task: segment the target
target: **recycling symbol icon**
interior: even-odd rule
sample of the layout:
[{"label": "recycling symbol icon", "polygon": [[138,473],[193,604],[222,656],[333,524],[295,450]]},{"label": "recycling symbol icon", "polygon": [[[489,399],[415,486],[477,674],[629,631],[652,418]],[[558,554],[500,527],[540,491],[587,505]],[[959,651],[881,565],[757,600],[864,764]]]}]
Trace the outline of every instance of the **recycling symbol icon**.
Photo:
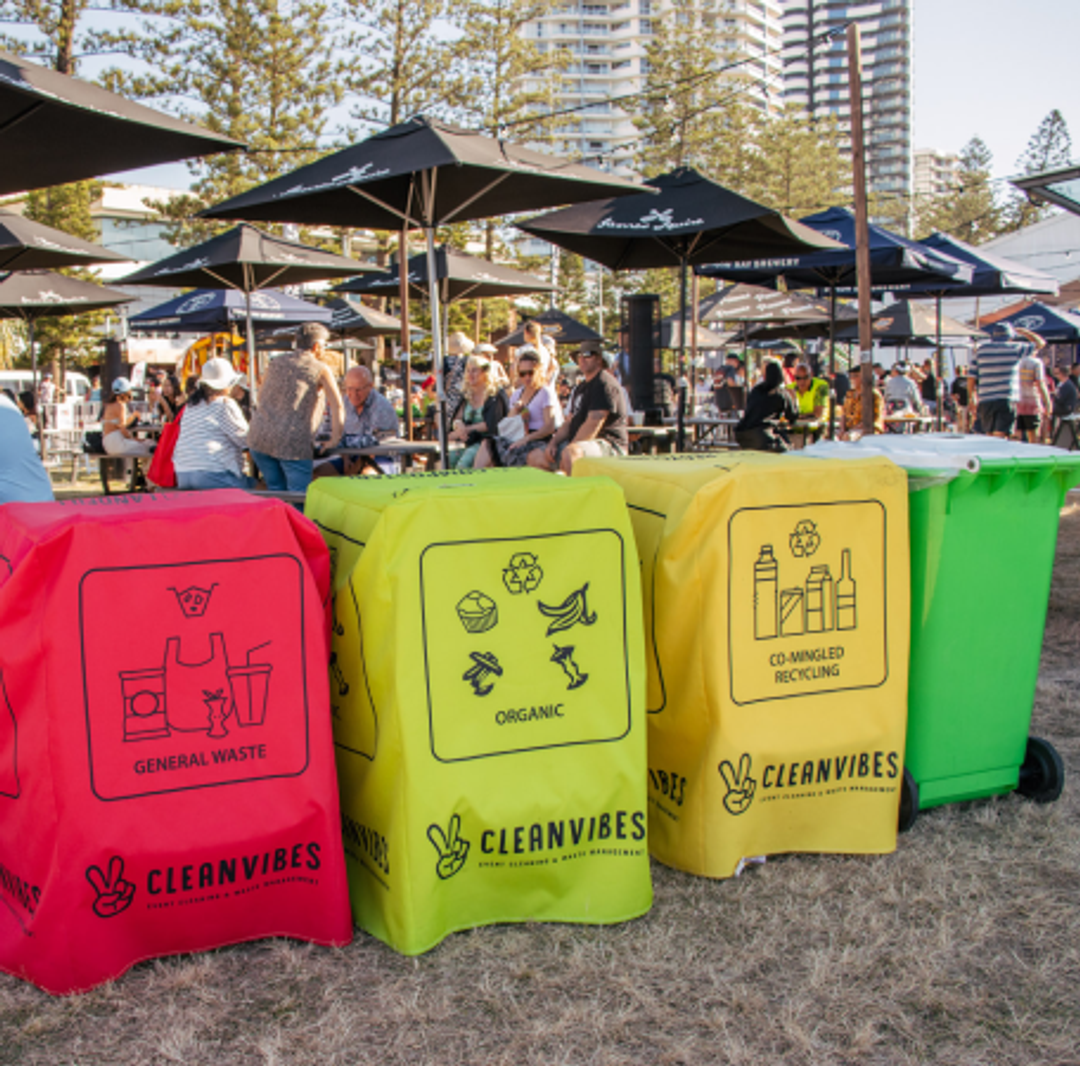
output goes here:
[{"label": "recycling symbol icon", "polygon": [[543,572],[540,566],[536,554],[529,552],[516,552],[511,557],[508,564],[502,571],[504,584],[509,592],[514,595],[535,591],[539,586],[543,578]]},{"label": "recycling symbol icon", "polygon": [[798,522],[789,537],[789,543],[792,554],[795,558],[809,557],[815,554],[821,543],[821,537],[815,522],[807,518]]}]

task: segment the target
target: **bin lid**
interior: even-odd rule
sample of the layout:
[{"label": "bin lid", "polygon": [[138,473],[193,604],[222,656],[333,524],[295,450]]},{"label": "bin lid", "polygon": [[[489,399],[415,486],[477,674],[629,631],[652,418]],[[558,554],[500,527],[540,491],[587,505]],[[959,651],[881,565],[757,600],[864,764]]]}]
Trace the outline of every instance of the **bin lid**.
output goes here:
[{"label": "bin lid", "polygon": [[1071,452],[1058,448],[980,435],[948,433],[929,433],[915,435],[885,434],[864,437],[855,442],[823,441],[810,445],[795,454],[809,457],[847,459],[878,455],[886,457],[911,473],[946,480],[964,473],[978,473],[986,463],[1005,462],[1022,466],[1044,466],[1048,463],[1058,466],[1080,467],[1080,452]]}]

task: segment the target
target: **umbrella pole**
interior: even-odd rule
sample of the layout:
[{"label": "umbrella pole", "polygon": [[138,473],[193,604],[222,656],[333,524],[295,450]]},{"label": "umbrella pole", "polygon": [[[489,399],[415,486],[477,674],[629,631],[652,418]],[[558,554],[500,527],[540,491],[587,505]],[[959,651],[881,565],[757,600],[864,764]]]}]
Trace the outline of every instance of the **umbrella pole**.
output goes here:
[{"label": "umbrella pole", "polygon": [[935,388],[936,403],[935,410],[935,429],[940,432],[943,428],[943,417],[942,361],[942,297],[940,293],[936,296],[936,330],[935,375],[936,379]]},{"label": "umbrella pole", "polygon": [[[829,347],[830,380],[834,383],[836,370],[835,351],[836,344],[835,337],[836,311],[836,289],[834,285],[830,290],[830,324]],[[830,388],[829,418],[828,431],[827,437],[831,440],[835,439],[835,401]]]},{"label": "umbrella pole", "polygon": [[691,415],[697,415],[697,376],[698,342],[699,294],[699,275],[694,274],[691,281],[691,337],[690,356],[691,368],[690,372],[691,390]]},{"label": "umbrella pole", "polygon": [[444,378],[443,369],[442,332],[440,318],[440,304],[435,247],[435,232],[433,226],[429,225],[425,229],[429,296],[431,316],[432,346],[436,381],[438,412],[437,424],[441,460],[444,471],[449,468],[448,458]]},{"label": "umbrella pole", "polygon": [[258,374],[257,355],[255,347],[251,305],[251,293],[249,287],[245,284],[246,335],[250,376],[250,391],[251,405],[253,409],[257,406],[257,394]]},{"label": "umbrella pole", "polygon": [[29,341],[32,369],[32,385],[34,401],[35,421],[38,431],[38,449],[39,453],[44,461],[44,436],[42,430],[43,425],[42,416],[38,399],[39,392],[38,387],[38,367],[35,340],[35,320],[32,316],[28,318],[28,325]]},{"label": "umbrella pole", "polygon": [[685,412],[687,400],[685,382],[685,364],[687,317],[687,258],[684,254],[680,261],[680,324],[678,382],[677,439],[677,452],[685,451]]},{"label": "umbrella pole", "polygon": [[411,370],[410,347],[408,261],[408,225],[403,223],[400,233],[398,246],[399,296],[399,316],[401,321],[400,342],[400,365],[403,378],[405,436],[407,440],[413,440],[413,420],[411,398]]}]

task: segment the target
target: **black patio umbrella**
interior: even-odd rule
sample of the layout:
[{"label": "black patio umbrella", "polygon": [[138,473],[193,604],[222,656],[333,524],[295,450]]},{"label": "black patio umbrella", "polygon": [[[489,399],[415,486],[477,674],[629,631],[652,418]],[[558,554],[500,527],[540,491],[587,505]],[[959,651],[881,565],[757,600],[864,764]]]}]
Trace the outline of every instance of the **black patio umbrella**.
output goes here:
[{"label": "black patio umbrella", "polygon": [[343,256],[274,236],[247,224],[241,224],[200,244],[153,263],[117,281],[124,285],[190,286],[200,288],[233,288],[245,293],[248,351],[252,369],[257,368],[251,300],[252,292],[273,286],[279,287],[367,272],[374,268]]},{"label": "black patio umbrella", "polygon": [[[682,336],[682,321],[678,315],[672,314],[660,320],[660,347],[666,349],[685,349]],[[728,341],[729,337],[699,324],[697,331],[697,348],[714,350],[722,348]],[[692,327],[688,327],[687,331],[688,337],[692,335]]]},{"label": "black patio umbrella", "polygon": [[10,273],[0,279],[0,318],[22,320],[28,324],[33,381],[35,393],[37,386],[37,357],[35,341],[35,323],[38,318],[70,316],[115,306],[131,301],[130,297],[118,291],[49,271],[37,270]]},{"label": "black patio umbrella", "polygon": [[[872,321],[872,333],[876,340],[901,342],[915,340],[931,340],[942,337],[959,338],[984,338],[984,333],[947,316],[939,317],[934,307],[906,299],[889,305],[874,315]],[[837,332],[837,340],[858,340],[858,323],[847,326]]]},{"label": "black patio umbrella", "polygon": [[[326,303],[325,307],[332,312],[332,317],[328,328],[344,337],[361,338],[369,338],[399,334],[403,324],[401,319],[358,302],[346,299],[335,299]],[[423,333],[418,327],[412,327],[412,333]]]},{"label": "black patio umbrella", "polygon": [[[207,217],[361,226],[377,229],[418,228],[425,230],[429,276],[437,277],[434,233],[437,226],[641,191],[640,186],[590,168],[419,115],[341,151],[231,199],[204,212]],[[444,407],[442,333],[438,287],[430,287],[432,339],[440,410]],[[444,417],[438,423],[446,462]]]},{"label": "black patio umbrella", "polygon": [[0,271],[42,269],[82,266],[98,263],[125,261],[127,257],[90,242],[8,211],[0,211]]},{"label": "black patio umbrella", "polygon": [[[203,289],[185,293],[128,318],[128,328],[138,331],[200,332],[231,331],[236,323],[247,318],[249,307],[246,295],[235,289]],[[306,321],[316,321],[330,327],[333,313],[327,308],[273,289],[266,289],[250,295],[250,315],[255,325],[264,329],[271,325],[294,327]]]},{"label": "black patio umbrella", "polygon": [[[555,288],[552,284],[532,275],[506,266],[442,247],[436,250],[436,278],[439,283],[439,299],[445,303],[460,299],[485,299],[537,292],[547,292]],[[397,294],[400,284],[399,267],[395,263],[389,270],[353,279],[335,286],[333,291],[371,295]],[[420,254],[409,258],[407,278],[411,290],[421,295],[428,287],[427,254]]]},{"label": "black patio umbrella", "polygon": [[[838,247],[837,242],[714,182],[687,166],[645,182],[656,193],[577,205],[517,224],[526,232],[616,270],[638,270],[662,267],[680,267],[680,320],[687,321],[687,266],[731,258],[782,256]],[[679,400],[679,438],[682,447],[684,402]],[[685,364],[685,343],[680,348],[680,375]]]},{"label": "black patio umbrella", "polygon": [[239,142],[125,99],[94,84],[45,68],[5,51],[0,53],[0,194],[67,183],[109,173],[240,148]]},{"label": "black patio umbrella", "polygon": [[[550,308],[529,318],[541,325],[543,334],[551,336],[557,344],[581,343],[585,341],[599,341],[603,339],[600,333],[592,329],[585,324],[554,308]],[[500,346],[518,347],[524,343],[524,323],[522,326],[498,342]]]}]

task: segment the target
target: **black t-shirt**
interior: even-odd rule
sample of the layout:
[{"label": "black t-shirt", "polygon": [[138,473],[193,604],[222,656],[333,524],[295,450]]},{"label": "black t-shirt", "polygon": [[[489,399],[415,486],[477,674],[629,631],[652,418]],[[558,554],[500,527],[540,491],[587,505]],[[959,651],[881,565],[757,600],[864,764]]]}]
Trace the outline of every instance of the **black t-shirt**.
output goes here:
[{"label": "black t-shirt", "polygon": [[798,403],[792,391],[782,386],[771,392],[764,381],[750,389],[745,414],[736,427],[737,431],[765,427],[776,427],[782,415],[791,423],[798,417]]},{"label": "black t-shirt", "polygon": [[959,405],[965,407],[968,405],[968,392],[967,379],[958,375],[953,381],[951,388],[951,394]]},{"label": "black t-shirt", "polygon": [[932,402],[936,401],[937,381],[934,374],[931,372],[926,374],[920,384],[920,394],[924,402]]},{"label": "black t-shirt", "polygon": [[623,390],[614,377],[604,369],[591,380],[582,380],[575,388],[576,400],[571,402],[575,412],[570,421],[567,439],[572,442],[592,411],[608,412],[597,438],[608,441],[625,454],[628,450],[627,423],[627,410]]},{"label": "black t-shirt", "polygon": [[851,385],[849,375],[842,371],[837,371],[834,376],[833,383],[833,388],[836,398],[837,404],[842,405]]}]

